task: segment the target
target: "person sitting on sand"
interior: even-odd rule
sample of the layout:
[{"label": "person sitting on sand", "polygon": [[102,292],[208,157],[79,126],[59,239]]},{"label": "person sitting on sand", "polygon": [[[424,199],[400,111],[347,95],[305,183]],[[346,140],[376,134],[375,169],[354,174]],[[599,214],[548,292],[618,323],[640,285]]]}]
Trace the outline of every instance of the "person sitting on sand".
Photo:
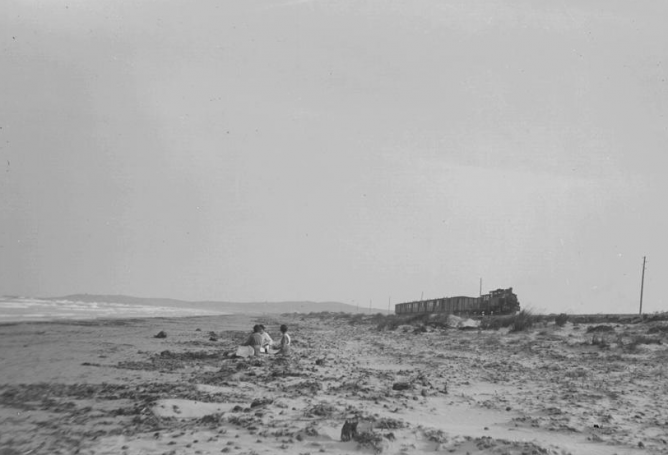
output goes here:
[{"label": "person sitting on sand", "polygon": [[269,348],[269,347],[273,345],[273,341],[269,334],[265,331],[265,326],[260,324],[259,326],[261,331],[262,340],[261,347],[261,352],[267,353]]},{"label": "person sitting on sand", "polygon": [[288,333],[288,326],[284,324],[279,327],[282,335],[278,343],[278,347],[279,349],[278,354],[287,355],[289,354],[290,350],[291,339]]},{"label": "person sitting on sand", "polygon": [[261,350],[263,339],[262,334],[262,330],[260,325],[255,325],[253,328],[253,333],[251,334],[243,345],[244,346],[252,346],[257,356]]}]

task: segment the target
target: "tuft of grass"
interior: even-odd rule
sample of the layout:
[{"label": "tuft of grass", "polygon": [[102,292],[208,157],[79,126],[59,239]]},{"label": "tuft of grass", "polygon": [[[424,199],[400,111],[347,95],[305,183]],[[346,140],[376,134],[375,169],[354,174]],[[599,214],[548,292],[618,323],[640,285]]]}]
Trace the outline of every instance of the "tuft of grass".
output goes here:
[{"label": "tuft of grass", "polygon": [[533,326],[537,319],[535,315],[529,310],[521,310],[520,312],[512,316],[513,320],[513,324],[510,331],[513,332],[518,332],[526,330]]},{"label": "tuft of grass", "polygon": [[591,344],[594,345],[598,346],[602,349],[606,349],[610,348],[610,341],[606,335],[601,333],[595,333],[592,337]]},{"label": "tuft of grass", "polygon": [[497,330],[501,328],[510,328],[510,332],[518,332],[526,330],[532,327],[539,319],[531,310],[524,309],[514,315],[496,316],[492,316],[483,318],[480,325],[480,328],[486,330]]},{"label": "tuft of grass", "polygon": [[362,322],[364,318],[364,314],[360,313],[358,313],[349,318],[348,322],[352,325],[354,325]]},{"label": "tuft of grass", "polygon": [[394,315],[389,315],[377,323],[377,330],[394,330],[401,325],[403,320],[401,317]]},{"label": "tuft of grass", "polygon": [[366,431],[358,434],[355,438],[356,442],[362,447],[370,448],[374,450],[374,452],[379,453],[383,451],[383,435],[379,434],[372,431]]},{"label": "tuft of grass", "polygon": [[555,324],[560,327],[562,327],[567,323],[569,319],[569,315],[566,314],[566,313],[562,313],[555,317]]},{"label": "tuft of grass", "polygon": [[650,316],[648,320],[652,322],[659,321],[668,321],[668,312],[663,312],[661,313],[654,313],[654,314]]},{"label": "tuft of grass", "polygon": [[628,343],[624,346],[629,350],[637,350],[638,346],[644,344],[644,345],[655,344],[661,345],[662,343],[661,339],[650,337],[643,335],[639,335],[635,337]]},{"label": "tuft of grass", "polygon": [[484,339],[483,343],[489,347],[498,346],[502,344],[498,334],[492,334],[491,335]]},{"label": "tuft of grass", "polygon": [[668,334],[668,326],[652,326],[654,327],[650,327],[647,332],[648,334],[659,333]]},{"label": "tuft of grass", "polygon": [[588,376],[588,372],[586,369],[582,368],[575,368],[577,369],[570,370],[565,373],[565,376],[571,378],[583,378]]},{"label": "tuft of grass", "polygon": [[407,426],[406,422],[402,420],[391,418],[381,418],[373,425],[377,428],[382,429],[401,429]]},{"label": "tuft of grass", "polygon": [[598,325],[596,326],[591,326],[587,328],[586,332],[588,333],[595,332],[595,333],[608,332],[614,331],[614,327],[607,325]]},{"label": "tuft of grass", "polygon": [[502,328],[510,327],[512,325],[512,321],[511,316],[489,316],[491,317],[486,317],[481,320],[480,328],[484,330],[498,330]]},{"label": "tuft of grass", "polygon": [[438,443],[447,443],[449,440],[448,436],[443,430],[437,429],[433,429],[429,428],[424,430],[424,436],[430,441]]},{"label": "tuft of grass", "polygon": [[419,313],[421,314],[407,315],[409,316],[388,315],[382,319],[378,319],[377,326],[377,330],[393,330],[402,325],[413,325],[415,326],[434,325],[433,321],[430,320],[430,313]]}]

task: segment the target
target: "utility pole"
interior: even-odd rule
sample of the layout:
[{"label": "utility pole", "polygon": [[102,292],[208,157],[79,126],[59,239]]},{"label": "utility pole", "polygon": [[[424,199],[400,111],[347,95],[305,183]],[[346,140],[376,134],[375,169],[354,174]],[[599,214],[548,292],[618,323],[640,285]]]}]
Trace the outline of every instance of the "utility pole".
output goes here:
[{"label": "utility pole", "polygon": [[424,300],[423,299],[423,296],[424,292],[422,290],[421,295],[420,301]]},{"label": "utility pole", "polygon": [[642,303],[643,299],[644,281],[645,270],[646,260],[646,256],[644,256],[643,259],[642,275],[641,282],[640,300],[640,304],[639,315],[642,315]]},{"label": "utility pole", "polygon": [[479,294],[480,297],[482,294],[482,276],[480,279]]}]

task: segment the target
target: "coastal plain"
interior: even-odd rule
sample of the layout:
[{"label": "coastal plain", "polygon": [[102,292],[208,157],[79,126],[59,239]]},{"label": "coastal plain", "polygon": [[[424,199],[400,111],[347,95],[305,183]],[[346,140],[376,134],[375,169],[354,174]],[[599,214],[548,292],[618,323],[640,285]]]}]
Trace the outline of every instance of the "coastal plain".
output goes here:
[{"label": "coastal plain", "polygon": [[[662,318],[596,318],[558,323],[546,316],[520,332],[511,328],[483,329],[462,320],[399,319],[394,316],[333,313],[279,315],[226,315],[201,317],[113,319],[0,324],[0,454],[246,454],[415,454],[438,453],[479,454],[600,454],[668,453],[668,323]],[[280,324],[288,324],[293,342],[291,356],[234,357],[234,353],[256,323],[263,323],[275,339]],[[345,421],[357,426],[349,440],[341,440]]]}]

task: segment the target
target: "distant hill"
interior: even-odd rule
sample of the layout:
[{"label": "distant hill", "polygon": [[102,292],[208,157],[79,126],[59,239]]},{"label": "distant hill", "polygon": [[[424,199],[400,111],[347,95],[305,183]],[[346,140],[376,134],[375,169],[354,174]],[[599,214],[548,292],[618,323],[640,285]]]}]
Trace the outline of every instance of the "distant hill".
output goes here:
[{"label": "distant hill", "polygon": [[375,308],[364,308],[339,302],[286,301],[282,302],[234,302],[212,301],[188,301],[165,298],[147,298],[119,295],[74,294],[61,297],[48,297],[42,299],[54,301],[62,300],[82,302],[115,303],[130,305],[140,305],[176,308],[183,308],[243,314],[277,314],[298,312],[304,313],[328,311],[332,312],[365,313],[380,313],[387,314],[388,311]]}]

